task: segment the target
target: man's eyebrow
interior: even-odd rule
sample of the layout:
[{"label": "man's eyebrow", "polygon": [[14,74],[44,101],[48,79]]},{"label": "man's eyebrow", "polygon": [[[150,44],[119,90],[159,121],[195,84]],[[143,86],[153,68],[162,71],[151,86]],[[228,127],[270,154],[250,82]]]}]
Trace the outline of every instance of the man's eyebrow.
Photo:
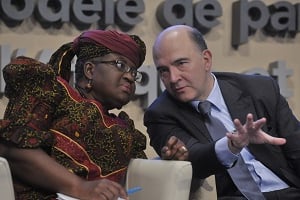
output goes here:
[{"label": "man's eyebrow", "polygon": [[[175,65],[179,63],[180,62],[185,61],[189,61],[190,59],[186,57],[181,57],[183,58],[179,58],[171,62],[172,65]],[[157,69],[167,67],[166,65],[157,65],[156,67]]]},{"label": "man's eyebrow", "polygon": [[158,65],[160,66],[156,66],[156,70],[163,69],[161,68],[166,68],[166,66],[164,65]]},{"label": "man's eyebrow", "polygon": [[183,61],[187,61],[191,59],[184,57],[180,58],[179,58],[173,61],[172,64],[175,64]]}]

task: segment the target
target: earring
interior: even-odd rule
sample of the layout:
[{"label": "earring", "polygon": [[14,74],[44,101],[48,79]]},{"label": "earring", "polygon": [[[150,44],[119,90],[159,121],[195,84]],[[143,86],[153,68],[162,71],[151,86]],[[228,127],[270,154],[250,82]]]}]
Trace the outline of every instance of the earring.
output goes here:
[{"label": "earring", "polygon": [[88,82],[85,87],[87,91],[90,91],[92,88],[92,79],[89,79]]}]

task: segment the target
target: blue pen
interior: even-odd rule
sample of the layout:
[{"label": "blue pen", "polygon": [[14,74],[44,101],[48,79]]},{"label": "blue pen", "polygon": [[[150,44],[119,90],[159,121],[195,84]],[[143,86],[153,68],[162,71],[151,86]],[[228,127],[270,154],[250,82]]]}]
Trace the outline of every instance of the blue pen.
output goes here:
[{"label": "blue pen", "polygon": [[134,187],[132,188],[131,188],[127,190],[127,194],[130,195],[135,193],[143,189],[140,187]]}]

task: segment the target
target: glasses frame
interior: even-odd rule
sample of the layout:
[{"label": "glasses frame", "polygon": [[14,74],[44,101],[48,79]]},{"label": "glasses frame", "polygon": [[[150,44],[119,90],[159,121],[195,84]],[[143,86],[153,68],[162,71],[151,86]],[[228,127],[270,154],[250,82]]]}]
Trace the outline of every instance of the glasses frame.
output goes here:
[{"label": "glasses frame", "polygon": [[142,73],[133,67],[131,67],[124,62],[124,61],[116,59],[117,60],[101,61],[91,61],[92,63],[97,64],[108,64],[113,66],[121,72],[126,73],[130,73],[131,75],[134,79],[134,81],[139,83],[141,82],[143,77]]}]

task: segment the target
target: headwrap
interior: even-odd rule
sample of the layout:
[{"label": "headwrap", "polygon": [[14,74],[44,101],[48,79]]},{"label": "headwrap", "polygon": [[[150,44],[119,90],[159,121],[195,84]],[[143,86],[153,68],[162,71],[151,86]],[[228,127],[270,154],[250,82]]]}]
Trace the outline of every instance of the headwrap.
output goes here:
[{"label": "headwrap", "polygon": [[68,43],[61,46],[51,57],[49,63],[55,70],[61,76],[68,81],[70,77],[71,61],[75,54],[78,60],[82,60],[84,61],[96,57],[100,57],[105,55],[109,53],[117,53],[127,58],[134,63],[136,67],[140,67],[144,61],[146,52],[146,47],[144,43],[138,36],[122,33],[112,30],[90,30],[82,33],[81,35],[74,39],[73,43]]},{"label": "headwrap", "polygon": [[73,49],[76,55],[80,58],[85,58],[83,57],[90,58],[89,55],[90,54],[84,55],[84,52],[80,51],[81,43],[82,42],[86,41],[85,39],[91,40],[94,44],[99,46],[99,45],[103,46],[107,48],[112,52],[120,54],[126,57],[134,63],[136,67],[139,67],[143,62],[145,58],[145,50],[142,49],[133,38],[130,37],[130,35],[111,30],[106,31],[102,30],[90,30],[92,31],[88,31],[84,32],[78,37],[73,41]]}]

